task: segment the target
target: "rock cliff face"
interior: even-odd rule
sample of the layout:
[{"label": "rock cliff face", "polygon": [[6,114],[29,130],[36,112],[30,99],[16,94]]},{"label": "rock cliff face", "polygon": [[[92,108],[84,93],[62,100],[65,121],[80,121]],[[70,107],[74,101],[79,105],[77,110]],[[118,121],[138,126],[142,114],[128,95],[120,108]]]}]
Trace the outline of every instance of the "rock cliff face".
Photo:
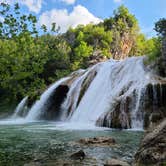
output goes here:
[{"label": "rock cliff face", "polygon": [[[131,34],[127,33],[124,33],[122,36],[120,41],[121,41],[119,45],[119,42],[115,48],[115,50],[112,50],[113,59],[121,60],[127,58],[131,49],[133,45],[133,41],[134,42],[132,35],[131,37]],[[116,38],[115,40],[117,40]]]},{"label": "rock cliff face", "polygon": [[135,160],[133,165],[138,166],[148,166],[146,165],[155,166],[162,166],[166,165],[166,119],[164,119],[157,127],[153,128],[150,132],[146,133],[145,137],[144,138],[141,143],[141,145],[138,151],[135,156]]}]

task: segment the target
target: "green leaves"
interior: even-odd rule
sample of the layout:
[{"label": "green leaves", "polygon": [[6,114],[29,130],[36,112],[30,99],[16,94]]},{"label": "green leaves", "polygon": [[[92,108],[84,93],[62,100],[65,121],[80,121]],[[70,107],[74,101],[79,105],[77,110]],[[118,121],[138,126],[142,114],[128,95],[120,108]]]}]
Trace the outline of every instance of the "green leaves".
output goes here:
[{"label": "green leaves", "polygon": [[166,37],[166,18],[162,18],[157,22],[155,24],[155,28],[154,29],[158,34],[158,35],[162,37]]},{"label": "green leaves", "polygon": [[77,46],[74,50],[76,56],[80,59],[82,56],[82,58],[90,56],[93,50],[94,49],[90,46],[88,46],[86,42],[82,41],[80,41],[80,45],[79,43],[78,48]]},{"label": "green leaves", "polygon": [[[19,4],[15,4],[14,6],[10,6],[7,4],[1,2],[0,9],[0,16],[4,17],[4,21],[0,23],[0,88],[10,96],[21,99],[24,96],[37,96],[43,91],[45,87],[60,78],[65,76],[74,70],[88,67],[90,59],[98,55],[96,52],[101,56],[106,56],[107,58],[122,53],[123,46],[127,43],[131,49],[129,55],[135,55],[150,54],[152,58],[157,55],[160,47],[157,43],[161,43],[157,39],[147,40],[144,35],[139,33],[138,23],[135,17],[129,13],[128,9],[121,5],[114,13],[114,16],[97,25],[90,24],[85,26],[81,25],[74,29],[70,28],[65,34],[59,35],[59,27],[56,27],[56,23],[52,23],[52,27],[49,35],[45,25],[40,26],[44,35],[40,36],[36,27],[37,20],[36,17],[31,14],[26,15],[21,13]],[[156,30],[164,35],[163,30],[165,27],[162,21],[156,24]]]}]

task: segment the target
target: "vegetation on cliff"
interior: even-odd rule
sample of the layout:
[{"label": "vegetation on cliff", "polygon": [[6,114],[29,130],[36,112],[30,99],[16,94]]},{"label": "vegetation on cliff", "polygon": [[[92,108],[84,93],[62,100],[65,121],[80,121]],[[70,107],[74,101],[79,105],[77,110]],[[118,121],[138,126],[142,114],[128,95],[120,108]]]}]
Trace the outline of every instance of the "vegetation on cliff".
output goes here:
[{"label": "vegetation on cliff", "polygon": [[[81,25],[74,29],[70,28],[66,33],[60,34],[54,22],[52,25],[52,32],[47,32],[47,28],[44,24],[41,29],[37,29],[36,25],[37,21],[36,17],[31,14],[25,15],[20,12],[20,8],[18,4],[11,6],[1,2],[0,9],[0,15],[5,19],[0,22],[0,94],[0,98],[4,98],[4,96],[8,96],[8,98],[19,100],[24,96],[35,96],[41,93],[45,88],[47,86],[55,81],[71,72],[80,68],[87,68],[90,64],[89,62],[98,56],[105,59],[112,57],[116,59],[121,59],[128,56],[137,55],[151,55],[151,57],[156,56],[156,52],[158,53],[160,49],[160,40],[157,38],[147,39],[144,34],[140,33],[138,22],[134,15],[130,14],[126,7],[122,6],[115,10],[113,16],[105,20],[97,25],[91,24],[84,26]],[[41,34],[41,30],[43,30],[42,36]]]}]

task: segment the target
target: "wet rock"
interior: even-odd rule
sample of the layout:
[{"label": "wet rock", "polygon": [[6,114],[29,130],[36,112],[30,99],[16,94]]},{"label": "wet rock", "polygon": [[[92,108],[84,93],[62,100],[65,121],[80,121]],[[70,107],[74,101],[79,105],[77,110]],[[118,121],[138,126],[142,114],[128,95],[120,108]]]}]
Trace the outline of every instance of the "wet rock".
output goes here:
[{"label": "wet rock", "polygon": [[104,163],[104,166],[130,166],[127,162],[117,159],[111,159],[107,161],[105,165]]},{"label": "wet rock", "polygon": [[126,96],[128,97],[118,99],[114,101],[114,105],[113,103],[112,106],[111,110],[105,113],[100,117],[99,118],[96,122],[96,124],[97,126],[113,128],[124,129],[131,128],[131,120],[130,113],[132,108],[134,97]]},{"label": "wet rock", "polygon": [[[149,83],[144,87],[142,87],[141,91],[137,91],[137,89],[133,89],[131,92],[126,95],[125,95],[128,91],[128,87],[124,88],[116,99],[115,98],[112,104],[111,103],[112,106],[109,111],[100,116],[96,122],[96,125],[102,127],[116,128],[121,129],[125,129],[132,128],[132,122],[135,120],[144,122],[143,126],[146,130],[149,127],[154,126],[163,120],[166,116],[166,82],[161,79],[160,81],[159,78],[155,78],[157,82],[154,84]],[[133,111],[137,111],[135,113],[135,118],[133,115]]]},{"label": "wet rock", "polygon": [[39,162],[32,162],[24,164],[24,166],[41,166],[43,165]]},{"label": "wet rock", "polygon": [[166,164],[166,119],[162,122],[156,127],[147,132],[143,140],[142,141],[141,145],[138,151],[135,156],[134,166],[144,166],[149,165],[153,166],[162,165]]},{"label": "wet rock", "polygon": [[50,96],[48,100],[49,102],[48,101],[47,106],[44,113],[42,114],[40,118],[42,119],[51,120],[55,120],[59,117],[60,111],[59,113],[61,105],[66,97],[69,90],[69,87],[66,85],[59,85],[55,90],[53,94],[51,95]]},{"label": "wet rock", "polygon": [[109,59],[101,53],[103,52],[99,50],[97,50],[92,53],[94,54],[89,57],[88,66],[91,66],[96,64],[100,62],[103,62]]},{"label": "wet rock", "polygon": [[83,160],[84,159],[86,155],[84,151],[82,150],[79,151],[74,153],[70,156],[71,159],[76,160]]},{"label": "wet rock", "polygon": [[144,108],[143,106],[144,114],[144,128],[146,128],[154,126],[158,123],[162,121],[166,116],[166,101],[165,103],[166,95],[166,83],[159,80],[158,79],[159,83],[153,84],[148,84],[146,87],[145,93],[144,96]]},{"label": "wet rock", "polygon": [[[66,116],[65,118],[67,118],[67,116],[71,115],[75,111],[79,104],[85,93],[89,87],[91,83],[95,77],[97,73],[97,68],[95,68],[93,69],[87,73],[86,74],[84,70],[83,72],[81,69],[80,74],[80,75],[76,76],[73,76],[78,79],[80,81],[74,80],[72,83],[72,85],[74,85],[69,91],[69,92],[66,99],[67,102],[63,105],[61,106],[62,110],[65,110],[66,114]],[[72,75],[75,75],[75,72],[71,75],[73,77]],[[79,73],[79,71],[77,71],[76,74]],[[86,76],[82,75],[83,74],[85,73],[85,75]],[[81,76],[83,77],[81,78],[80,76]],[[80,77],[81,79],[79,79]],[[75,81],[77,82],[74,82]]]},{"label": "wet rock", "polygon": [[162,120],[163,116],[162,112],[159,111],[159,112],[152,113],[150,117],[150,119],[152,123],[156,123]]},{"label": "wet rock", "polygon": [[78,143],[86,145],[90,145],[101,146],[111,146],[116,144],[116,142],[114,138],[108,137],[93,137],[95,138],[90,138],[80,139],[78,142]]},{"label": "wet rock", "polygon": [[78,106],[82,98],[89,87],[91,83],[95,77],[97,73],[97,71],[95,70],[93,70],[90,72],[89,73],[85,79],[84,80],[82,84],[79,96],[78,100],[77,105]]}]

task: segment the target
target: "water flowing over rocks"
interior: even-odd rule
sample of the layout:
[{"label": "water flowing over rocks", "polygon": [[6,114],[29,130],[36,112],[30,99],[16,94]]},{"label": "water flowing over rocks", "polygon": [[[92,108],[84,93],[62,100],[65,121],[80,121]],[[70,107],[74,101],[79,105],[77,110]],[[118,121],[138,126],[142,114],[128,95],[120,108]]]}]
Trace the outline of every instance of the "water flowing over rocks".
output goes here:
[{"label": "water flowing over rocks", "polygon": [[[166,83],[164,82],[160,83],[162,82],[157,83],[157,82],[153,84],[149,83],[141,90],[140,94],[137,94],[136,90],[133,91],[130,96],[126,96],[126,97],[116,101],[111,111],[107,112],[98,119],[96,124],[100,126],[116,128],[133,128],[140,125],[136,123],[140,121],[143,119],[143,127],[146,128],[150,127],[150,126],[155,124],[160,121],[165,117],[166,117],[166,101],[165,103],[166,95]],[[131,114],[132,110],[134,106],[137,112],[134,118]],[[137,120],[134,122],[136,122],[135,126],[132,126],[132,119],[133,120]],[[137,101],[138,99],[137,98],[139,97],[139,101]],[[139,102],[138,105],[137,104],[136,106],[137,102]]]},{"label": "water flowing over rocks", "polygon": [[146,134],[137,153],[136,152],[134,164],[136,166],[144,166],[148,165],[155,166],[162,166],[166,165],[166,119],[157,126],[158,127],[153,128],[147,133]]},{"label": "water flowing over rocks", "polygon": [[115,60],[111,59],[105,62],[99,63],[85,70],[79,70],[53,84],[42,94],[40,98],[32,107],[26,117],[26,120],[55,120],[68,121],[74,123],[78,123],[95,125],[103,127],[116,128],[122,128],[126,129],[131,128],[140,129],[149,127],[166,117],[166,79],[153,71],[151,67],[145,65],[145,57],[131,57],[124,60]]},{"label": "water flowing over rocks", "polygon": [[24,117],[27,113],[28,106],[27,108],[28,97],[26,96],[27,97],[23,98],[16,108],[12,117],[12,118],[16,118],[21,116]]}]

